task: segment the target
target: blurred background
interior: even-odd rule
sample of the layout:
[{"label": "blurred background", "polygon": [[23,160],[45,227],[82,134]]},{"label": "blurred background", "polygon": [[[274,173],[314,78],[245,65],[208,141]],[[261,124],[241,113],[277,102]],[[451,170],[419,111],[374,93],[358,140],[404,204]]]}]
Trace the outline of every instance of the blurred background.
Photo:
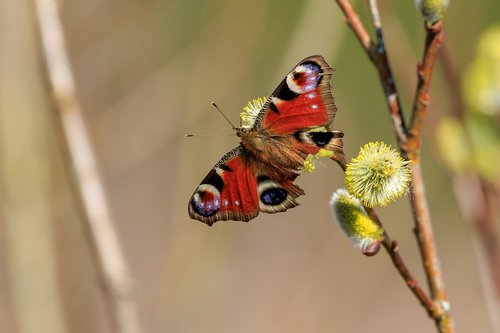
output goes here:
[{"label": "blurred background", "polygon": [[[233,135],[230,127],[210,105],[214,100],[235,124],[247,101],[270,93],[293,66],[308,55],[322,54],[336,71],[332,81],[338,111],[334,125],[345,132],[345,153],[351,159],[368,140],[395,143],[380,83],[372,67],[333,0],[258,0],[252,1],[204,0],[60,0],[60,11],[77,90],[105,184],[119,238],[134,281],[134,295],[143,332],[435,332],[434,325],[402,281],[384,251],[372,258],[365,257],[352,247],[333,222],[327,203],[332,192],[344,184],[341,170],[329,160],[322,161],[314,173],[303,175],[296,181],[308,194],[300,198],[300,206],[281,215],[262,214],[250,223],[219,222],[211,228],[188,217],[187,205],[192,192],[222,155],[239,143]],[[58,117],[49,93],[32,1],[0,1],[0,332],[111,332],[110,314],[73,184]],[[424,174],[437,243],[453,317],[459,332],[493,332],[485,295],[491,293],[474,230],[462,217],[453,193],[452,176],[435,145],[435,131],[442,116],[450,113],[452,105],[441,66],[437,66],[432,84],[431,107],[427,118],[423,157]],[[425,35],[422,19],[412,1],[379,1],[385,36],[406,115],[410,110],[416,83],[416,62],[421,56]],[[477,44],[483,32],[500,20],[500,3],[496,0],[452,1],[446,17],[446,46],[461,79],[477,56]],[[425,288],[425,280],[413,233],[413,223],[407,197],[386,208],[378,210],[391,236],[399,241],[402,256]],[[369,27],[367,3],[357,1],[356,7]],[[210,134],[214,137],[184,138],[185,133]]]}]

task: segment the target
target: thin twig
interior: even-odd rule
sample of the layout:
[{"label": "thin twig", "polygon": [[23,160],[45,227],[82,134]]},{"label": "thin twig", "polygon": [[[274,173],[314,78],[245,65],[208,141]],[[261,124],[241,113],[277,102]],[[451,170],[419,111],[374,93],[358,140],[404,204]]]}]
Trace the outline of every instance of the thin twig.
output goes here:
[{"label": "thin twig", "polygon": [[[425,48],[422,63],[418,65],[418,81],[408,139],[404,143],[402,150],[412,163],[412,189],[410,196],[416,229],[417,240],[424,265],[426,275],[432,298],[445,310],[448,303],[435,243],[430,214],[427,203],[423,178],[420,161],[420,148],[422,137],[422,126],[428,108],[430,84],[434,65],[440,47],[443,41],[444,35],[441,21],[433,26],[426,26],[427,34]],[[452,328],[447,311],[443,311],[443,316],[436,318],[442,332],[450,332]]]},{"label": "thin twig", "polygon": [[438,53],[444,39],[444,34],[442,22],[438,22],[432,26],[426,26],[427,33],[423,59],[421,63],[417,67],[418,82],[415,97],[411,119],[408,139],[403,147],[404,151],[409,155],[419,154],[422,135],[422,125],[427,112],[429,101],[429,94],[430,86],[434,65],[436,61]]},{"label": "thin twig", "polygon": [[372,40],[367,30],[359,18],[354,8],[348,0],[335,0],[343,12],[347,23],[352,30],[364,49],[370,60],[374,65],[378,73],[386,99],[398,144],[406,140],[407,134],[407,129],[398,92],[386,50],[380,22],[380,18],[377,10],[376,1],[370,0],[372,17],[375,23],[374,25],[377,38],[376,45]]},{"label": "thin twig", "polygon": [[441,21],[432,26],[426,26],[427,36],[422,63],[418,65],[418,80],[410,127],[407,139],[402,142],[400,149],[412,163],[412,189],[410,197],[415,224],[417,239],[432,299],[443,310],[436,313],[435,319],[440,332],[453,332],[453,325],[448,310],[448,302],[435,242],[430,214],[428,207],[420,161],[420,148],[422,137],[422,126],[428,108],[430,83],[437,55],[444,38],[444,34]]},{"label": "thin twig", "polygon": [[375,46],[367,30],[364,26],[356,12],[348,0],[335,0],[343,12],[347,25],[351,28],[366,52],[369,58],[373,61],[374,55],[374,50],[373,52]]},{"label": "thin twig", "polygon": [[439,310],[421,287],[416,279],[415,279],[399,253],[399,249],[397,241],[391,239],[379,218],[374,209],[365,207],[365,209],[373,221],[383,228],[384,232],[384,238],[382,242],[383,245],[390,257],[394,265],[412,292],[426,310],[429,316],[433,318],[440,315]]},{"label": "thin twig", "polygon": [[386,51],[385,43],[381,26],[381,21],[377,5],[377,0],[370,0],[370,9],[377,39],[376,56],[374,64],[377,68],[389,109],[391,118],[393,122],[393,126],[398,144],[400,144],[406,140],[407,136],[407,129],[398,92],[387,52]]},{"label": "thin twig", "polygon": [[[427,34],[426,45],[422,65],[419,65],[419,77],[412,116],[411,125],[408,131],[405,124],[401,106],[385,48],[376,1],[370,0],[371,11],[377,35],[377,57],[373,53],[373,42],[368,43],[361,43],[365,51],[377,69],[386,95],[391,116],[399,147],[405,156],[412,161],[412,183],[411,202],[416,228],[417,239],[423,262],[434,306],[432,311],[428,311],[434,320],[440,332],[453,332],[453,325],[448,311],[448,304],[433,235],[432,226],[425,193],[420,163],[420,149],[423,121],[428,107],[430,81],[436,56],[443,40],[444,33],[440,22],[432,26],[426,26]],[[344,13],[347,22],[356,22],[356,30],[350,25],[358,40],[362,41],[366,39],[363,35],[366,31],[361,22],[357,22],[354,18],[358,17],[348,0],[336,0]],[[391,248],[392,244],[385,244],[386,249]]]},{"label": "thin twig", "polygon": [[[420,303],[425,309],[429,316],[433,318],[440,315],[439,309],[435,305],[419,284],[400,255],[397,241],[392,240],[376,212],[373,208],[365,207],[366,211],[374,222],[384,230],[382,245],[383,245],[398,272]],[[343,171],[345,173],[347,166],[347,162],[344,155],[337,154],[333,159],[337,162]]]},{"label": "thin twig", "polygon": [[84,219],[89,230],[90,240],[96,251],[100,274],[104,284],[107,288],[109,301],[113,316],[114,332],[121,333],[139,333],[140,329],[134,302],[131,294],[133,282],[123,255],[112,219],[102,180],[99,175],[96,161],[84,120],[81,107],[76,95],[75,84],[66,48],[61,21],[59,15],[56,0],[34,0],[38,23],[49,82],[52,90],[54,104],[59,113],[76,179],[76,185],[86,215]]},{"label": "thin twig", "polygon": [[377,0],[369,0],[370,10],[370,12],[372,16],[372,21],[376,30],[381,32],[381,21],[379,12],[377,4]]},{"label": "thin twig", "polygon": [[408,140],[405,141],[402,150],[412,162],[412,189],[410,196],[416,228],[417,239],[424,264],[426,274],[432,298],[437,302],[443,305],[447,303],[447,297],[444,290],[444,284],[434,239],[430,214],[427,204],[423,179],[420,162],[420,148],[422,137],[422,127],[429,102],[429,90],[434,64],[436,60],[438,51],[443,41],[444,35],[441,21],[432,26],[426,26],[427,33],[426,44],[422,63],[418,65],[418,80],[411,123]]}]

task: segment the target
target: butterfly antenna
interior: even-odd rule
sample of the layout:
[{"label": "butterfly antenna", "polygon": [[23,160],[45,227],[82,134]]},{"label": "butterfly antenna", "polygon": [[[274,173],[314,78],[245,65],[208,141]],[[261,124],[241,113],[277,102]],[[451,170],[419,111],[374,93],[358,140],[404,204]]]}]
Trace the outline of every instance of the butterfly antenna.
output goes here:
[{"label": "butterfly antenna", "polygon": [[184,134],[185,137],[207,137],[224,136],[235,136],[236,134],[232,133],[234,134],[199,134],[187,133],[189,134]]},{"label": "butterfly antenna", "polygon": [[213,103],[212,101],[212,104],[226,120],[231,126],[233,130],[237,131],[237,129],[226,116],[219,108],[214,101]]}]

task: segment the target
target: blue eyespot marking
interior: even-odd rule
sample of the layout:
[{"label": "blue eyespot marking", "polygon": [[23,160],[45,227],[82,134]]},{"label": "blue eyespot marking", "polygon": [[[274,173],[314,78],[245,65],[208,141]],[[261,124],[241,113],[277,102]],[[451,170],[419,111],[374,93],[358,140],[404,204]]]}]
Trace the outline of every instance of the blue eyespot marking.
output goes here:
[{"label": "blue eyespot marking", "polygon": [[264,191],[263,191],[260,197],[262,202],[267,205],[274,206],[282,203],[286,200],[287,196],[287,192],[285,189],[279,188],[270,188]]}]

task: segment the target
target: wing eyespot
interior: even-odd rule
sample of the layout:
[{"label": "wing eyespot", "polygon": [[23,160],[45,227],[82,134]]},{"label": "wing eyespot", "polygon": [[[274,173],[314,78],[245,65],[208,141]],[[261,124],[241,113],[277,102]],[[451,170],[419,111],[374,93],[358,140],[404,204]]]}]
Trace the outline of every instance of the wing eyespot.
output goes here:
[{"label": "wing eyespot", "polygon": [[258,179],[259,207],[260,210],[267,213],[273,213],[286,211],[287,209],[292,208],[299,204],[294,200],[298,195],[291,194],[288,190],[274,181],[266,177]]},{"label": "wing eyespot", "polygon": [[219,211],[221,204],[220,192],[215,186],[208,184],[200,184],[193,195],[191,202],[191,206],[194,212],[204,217],[209,217],[215,215]]},{"label": "wing eyespot", "polygon": [[302,63],[295,68],[292,72],[287,75],[286,80],[286,85],[288,89],[297,94],[303,94],[315,89],[320,83],[322,79],[322,74],[323,72],[320,66],[316,63],[311,61],[307,61]]},{"label": "wing eyespot", "polygon": [[335,135],[331,132],[328,131],[324,132],[310,132],[309,135],[314,144],[320,148],[325,146],[331,141],[334,136]]},{"label": "wing eyespot", "polygon": [[264,191],[260,194],[260,199],[264,204],[274,206],[282,203],[286,200],[288,192],[282,188],[276,188],[278,187],[274,188],[270,188]]}]

